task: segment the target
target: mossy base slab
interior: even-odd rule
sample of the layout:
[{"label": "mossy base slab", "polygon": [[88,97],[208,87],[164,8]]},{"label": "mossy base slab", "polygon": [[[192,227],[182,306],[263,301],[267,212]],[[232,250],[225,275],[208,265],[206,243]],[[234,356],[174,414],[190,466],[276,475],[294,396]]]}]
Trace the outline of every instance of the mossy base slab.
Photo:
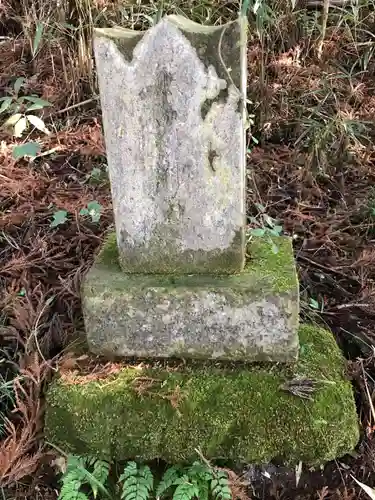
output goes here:
[{"label": "mossy base slab", "polygon": [[137,275],[124,273],[119,267],[116,239],[113,233],[105,242],[93,266],[85,278],[82,290],[83,308],[87,338],[90,350],[100,355],[155,358],[171,357],[252,361],[294,361],[298,353],[298,285],[291,241],[287,238],[277,239],[277,253],[272,252],[272,241],[256,239],[249,248],[251,257],[242,273],[228,276],[194,275]]},{"label": "mossy base slab", "polygon": [[[193,461],[198,447],[207,458],[243,461],[249,463],[266,463],[276,458],[287,464],[297,464],[300,460],[310,465],[323,463],[353,450],[359,440],[359,428],[351,383],[345,379],[345,362],[330,332],[310,326],[301,326],[300,331],[301,352],[298,363],[291,366],[281,365],[230,365],[225,367],[214,364],[169,365],[118,366],[114,373],[95,380],[95,374],[81,375],[75,371],[62,373],[50,386],[47,396],[46,425],[45,431],[47,440],[67,451],[83,454],[91,454],[120,460],[134,458],[141,460],[163,459],[168,462]],[[285,390],[287,382],[297,378],[314,380],[317,385],[312,400],[304,399]]]}]

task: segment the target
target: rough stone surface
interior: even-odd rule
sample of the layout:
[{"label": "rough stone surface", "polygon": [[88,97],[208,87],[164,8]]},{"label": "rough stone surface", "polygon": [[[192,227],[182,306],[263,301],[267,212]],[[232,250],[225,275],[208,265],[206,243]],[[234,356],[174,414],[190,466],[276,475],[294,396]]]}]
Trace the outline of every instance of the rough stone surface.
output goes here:
[{"label": "rough stone surface", "polygon": [[[243,366],[194,363],[168,366],[155,365],[135,366],[111,365],[112,374],[98,371],[97,380],[90,371],[64,371],[50,386],[47,396],[45,436],[47,440],[65,451],[123,460],[129,459],[150,460],[159,458],[171,463],[183,461],[191,462],[197,458],[195,450],[199,448],[205,457],[264,464],[274,459],[292,465],[300,463],[318,465],[351,452],[359,440],[359,426],[351,384],[345,377],[345,362],[331,332],[304,325],[300,329],[301,352],[298,363],[288,366],[283,365]],[[307,377],[316,381],[317,387],[312,401],[300,398],[281,389],[288,380]]]},{"label": "rough stone surface", "polygon": [[82,294],[86,334],[90,350],[98,354],[114,356],[205,358],[253,361],[290,361],[296,359],[298,351],[298,284],[291,243],[286,237],[277,240],[278,254],[273,254],[269,240],[255,240],[249,249],[252,259],[241,273],[229,276],[179,275],[136,275],[123,273],[118,264],[116,237],[112,234],[105,243],[95,263],[84,280]]},{"label": "rough stone surface", "polygon": [[245,128],[244,109],[246,86],[245,32],[238,21],[219,27],[205,27],[178,16],[168,16],[145,33],[118,28],[96,30],[94,43],[99,83],[120,264],[127,273],[236,273],[243,268],[245,256],[244,230],[245,224]]}]

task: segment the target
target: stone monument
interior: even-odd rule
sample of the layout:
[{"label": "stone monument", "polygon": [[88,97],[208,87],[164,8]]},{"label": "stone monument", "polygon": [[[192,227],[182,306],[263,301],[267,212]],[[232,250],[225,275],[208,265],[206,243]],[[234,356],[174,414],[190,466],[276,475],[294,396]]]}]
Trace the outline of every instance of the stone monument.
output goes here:
[{"label": "stone monument", "polygon": [[[90,352],[108,358],[121,358],[124,363],[102,380],[62,373],[49,390],[46,433],[50,440],[73,451],[117,458],[163,459],[168,461],[191,460],[198,446],[206,456],[261,462],[280,457],[290,462],[302,460],[313,464],[351,450],[359,436],[351,385],[343,379],[343,360],[331,334],[319,329],[298,326],[299,308],[298,283],[291,242],[288,238],[246,240],[245,182],[246,76],[246,32],[243,19],[219,27],[201,26],[181,17],[167,16],[145,33],[118,28],[96,29],[94,44],[99,83],[116,229],[115,233],[109,234],[82,284],[82,300],[86,334]],[[307,402],[285,391],[288,378],[323,377],[333,382],[322,386],[315,401]],[[245,363],[255,361],[270,362],[260,365]],[[128,359],[139,359],[134,365]]]},{"label": "stone monument", "polygon": [[[179,16],[168,16],[145,34],[120,28],[96,30],[95,47],[115,220],[119,269],[110,270],[98,263],[87,276],[83,290],[83,305],[89,344],[93,352],[124,356],[210,358],[218,359],[291,361],[296,359],[298,350],[298,287],[292,253],[284,250],[290,244],[283,242],[285,261],[280,269],[275,269],[273,256],[258,244],[251,247],[252,260],[245,265],[246,242],[245,237],[246,217],[245,208],[246,40],[239,21],[217,27],[203,27]],[[110,245],[116,245],[113,239],[104,247],[100,261]]]}]

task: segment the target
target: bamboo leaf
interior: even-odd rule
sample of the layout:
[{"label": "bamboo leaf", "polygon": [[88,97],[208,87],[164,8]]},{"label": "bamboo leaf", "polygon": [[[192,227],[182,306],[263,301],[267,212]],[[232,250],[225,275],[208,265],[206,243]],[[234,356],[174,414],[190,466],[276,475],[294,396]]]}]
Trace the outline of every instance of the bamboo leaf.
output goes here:
[{"label": "bamboo leaf", "polygon": [[11,116],[5,121],[3,126],[6,127],[14,126],[20,120],[23,115],[20,113],[16,113]]},{"label": "bamboo leaf", "polygon": [[[46,107],[51,106],[53,105],[49,102],[36,96],[24,96],[24,99],[31,102],[36,105],[39,105],[40,107],[39,109],[41,109],[42,107]],[[39,108],[36,108],[34,109],[38,109]]]},{"label": "bamboo leaf", "polygon": [[10,106],[12,102],[12,97],[5,97],[2,101],[2,103],[0,107],[0,114],[7,110]]},{"label": "bamboo leaf", "polygon": [[22,137],[22,133],[23,134],[27,127],[27,121],[25,116],[22,116],[16,123],[14,126],[14,136],[18,138]]},{"label": "bamboo leaf", "polygon": [[33,56],[34,58],[38,50],[42,37],[44,28],[44,24],[42,22],[38,22],[36,26],[36,30],[33,42],[32,51]]},{"label": "bamboo leaf", "polygon": [[375,489],[372,488],[359,481],[353,476],[352,477],[356,482],[371,499],[371,500],[375,500]]},{"label": "bamboo leaf", "polygon": [[25,81],[25,79],[24,77],[20,77],[18,78],[17,78],[14,84],[14,91],[17,96],[21,88]]},{"label": "bamboo leaf", "polygon": [[48,135],[50,134],[50,131],[47,129],[43,120],[35,115],[29,114],[31,115],[27,115],[27,119],[34,127]]}]

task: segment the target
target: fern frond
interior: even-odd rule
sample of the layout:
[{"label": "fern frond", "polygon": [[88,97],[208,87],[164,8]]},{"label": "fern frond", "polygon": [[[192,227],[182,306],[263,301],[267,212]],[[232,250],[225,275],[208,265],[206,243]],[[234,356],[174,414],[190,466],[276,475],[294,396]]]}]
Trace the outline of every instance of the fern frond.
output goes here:
[{"label": "fern frond", "polygon": [[[63,483],[59,498],[61,500],[88,500],[88,497],[80,491],[81,487],[86,484],[90,485],[95,499],[100,491],[108,497],[111,496],[104,486],[109,474],[110,465],[107,461],[102,461],[92,457],[85,457],[73,455],[69,455],[67,462],[67,470],[63,477],[62,482]],[[91,473],[88,469],[92,469]]]},{"label": "fern frond", "polygon": [[211,482],[211,491],[212,495],[215,500],[232,500],[232,495],[227,474],[223,471],[215,471],[214,478]]},{"label": "fern frond", "polygon": [[83,467],[87,469],[92,468],[96,465],[94,464],[99,460],[95,457],[87,456],[80,456],[80,462]]},{"label": "fern frond", "polygon": [[[93,478],[88,477],[93,494],[96,500],[99,490],[99,485],[104,485],[108,479],[110,468],[110,463],[106,461],[100,460],[95,460],[93,466],[93,470],[92,474]],[[92,479],[95,478],[95,481]]]},{"label": "fern frond", "polygon": [[214,476],[213,471],[209,466],[201,462],[197,461],[196,461],[188,468],[187,473],[190,479],[198,478],[203,481],[208,481],[212,480]]},{"label": "fern frond", "polygon": [[152,490],[154,485],[154,480],[153,475],[150,468],[146,465],[141,467],[141,472],[144,478],[149,489]]},{"label": "fern frond", "polygon": [[168,468],[166,472],[164,474],[156,490],[156,499],[160,499],[165,492],[173,485],[174,485],[176,480],[180,478],[182,474],[182,471],[180,467],[176,466],[171,466],[173,467]]},{"label": "fern frond", "polygon": [[60,492],[58,499],[61,500],[88,500],[88,497],[84,493],[80,492],[80,489],[82,484],[79,479],[74,478],[74,474],[70,473],[70,475],[68,475],[64,478],[63,485]]},{"label": "fern frond", "polygon": [[78,463],[81,463],[81,459],[82,460],[80,456],[72,455],[68,455],[67,459],[66,470],[68,472],[77,468]]},{"label": "fern frond", "polygon": [[187,476],[185,476],[186,480],[177,486],[177,487],[173,495],[173,500],[191,500],[195,498],[199,498],[199,491],[198,487],[196,483],[189,482]]},{"label": "fern frond", "polygon": [[135,462],[128,462],[123,473],[120,477],[119,481],[123,483],[121,498],[123,500],[148,500],[153,487],[153,476],[149,467],[145,465],[139,466],[139,468]]},{"label": "fern frond", "polygon": [[198,496],[199,500],[209,500],[209,482],[205,480],[201,481],[197,481],[197,485],[199,493]]},{"label": "fern frond", "polygon": [[137,465],[135,462],[131,461],[127,463],[127,464],[122,475],[120,476],[119,480],[122,481],[126,480],[128,478],[136,475],[137,473]]},{"label": "fern frond", "polygon": [[79,492],[74,492],[70,495],[66,495],[63,497],[59,496],[58,498],[64,500],[89,500],[89,499],[83,492],[77,491]]},{"label": "fern frond", "polygon": [[66,472],[64,478],[69,477],[70,474],[75,474],[76,478],[82,480],[83,482],[85,478],[85,474],[86,464],[85,458],[78,456],[73,455],[69,455],[67,461],[67,465]]}]

